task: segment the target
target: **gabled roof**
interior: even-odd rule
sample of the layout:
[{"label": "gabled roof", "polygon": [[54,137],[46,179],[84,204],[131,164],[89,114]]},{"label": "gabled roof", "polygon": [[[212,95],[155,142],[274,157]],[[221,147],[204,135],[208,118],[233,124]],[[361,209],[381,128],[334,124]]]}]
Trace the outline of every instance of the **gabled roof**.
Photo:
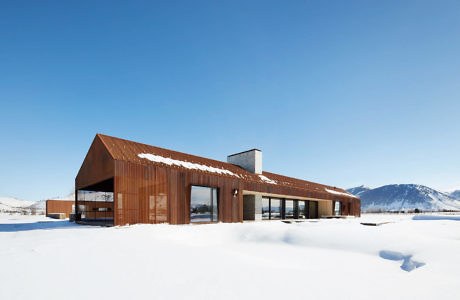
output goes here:
[{"label": "gabled roof", "polygon": [[340,197],[357,198],[342,189],[277,174],[263,171],[262,175],[254,174],[238,166],[229,163],[201,157],[131,141],[101,134],[97,134],[114,160],[125,161],[137,164],[146,165],[155,165],[166,166],[186,171],[200,172],[254,182],[266,184],[273,184],[303,190],[331,195],[331,194]]}]

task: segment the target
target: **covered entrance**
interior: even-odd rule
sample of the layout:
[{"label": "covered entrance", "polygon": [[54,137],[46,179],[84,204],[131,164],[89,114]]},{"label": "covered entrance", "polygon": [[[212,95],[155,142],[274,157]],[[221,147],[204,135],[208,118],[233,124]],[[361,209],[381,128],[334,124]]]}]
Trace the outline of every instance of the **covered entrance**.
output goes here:
[{"label": "covered entrance", "polygon": [[114,180],[112,178],[93,185],[76,190],[76,203],[75,210],[77,222],[85,224],[98,225],[113,226],[114,222],[114,198],[113,194]]}]

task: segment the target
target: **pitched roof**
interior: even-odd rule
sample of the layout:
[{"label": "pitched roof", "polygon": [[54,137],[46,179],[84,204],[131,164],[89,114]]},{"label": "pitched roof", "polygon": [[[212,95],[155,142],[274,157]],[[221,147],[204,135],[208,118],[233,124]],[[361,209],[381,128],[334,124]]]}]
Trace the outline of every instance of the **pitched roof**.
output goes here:
[{"label": "pitched roof", "polygon": [[101,134],[97,134],[108,150],[113,159],[123,161],[144,165],[160,165],[187,171],[201,172],[259,183],[270,184],[274,184],[303,190],[335,195],[340,197],[357,198],[342,189],[277,174],[263,171],[262,175],[254,174],[238,166],[229,163],[188,154],[122,139]]}]

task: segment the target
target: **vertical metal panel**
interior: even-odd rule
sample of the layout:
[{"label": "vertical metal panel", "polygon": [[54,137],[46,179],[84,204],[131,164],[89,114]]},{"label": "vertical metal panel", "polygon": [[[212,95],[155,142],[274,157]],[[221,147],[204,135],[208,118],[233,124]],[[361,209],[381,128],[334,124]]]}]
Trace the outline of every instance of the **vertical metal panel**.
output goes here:
[{"label": "vertical metal panel", "polygon": [[[219,196],[219,222],[241,222],[243,218],[243,190],[265,193],[315,198],[320,199],[342,201],[345,214],[360,216],[360,199],[334,195],[324,191],[324,186],[278,175],[269,173],[270,177],[282,182],[287,179],[289,184],[271,184],[260,181],[256,175],[247,174],[240,178],[225,176],[213,173],[174,167],[143,163],[145,161],[138,158],[136,153],[149,152],[149,146],[131,142],[126,148],[124,142],[119,142],[116,146],[107,148],[107,144],[112,140],[103,141],[98,135],[91,146],[76,180],[76,187],[81,188],[86,185],[100,182],[108,178],[114,178],[114,225],[119,225],[139,223],[157,223],[168,222],[172,224],[185,224],[190,222],[190,190],[192,185],[210,186],[218,188]],[[239,169],[221,162],[211,161],[217,167],[227,168],[236,173]],[[210,161],[203,158],[192,157],[206,165]],[[233,195],[234,189],[238,190],[238,196]],[[115,154],[118,160],[112,159]],[[186,155],[179,153],[173,152],[177,155]]]},{"label": "vertical metal panel", "polygon": [[[290,190],[276,185],[250,182],[197,172],[186,172],[175,169],[134,164],[122,161],[115,161],[115,201],[122,200],[121,209],[116,209],[115,225],[142,223],[157,223],[168,222],[172,224],[186,224],[190,222],[190,189],[192,185],[208,186],[218,188],[219,194],[219,222],[241,222],[243,218],[243,189],[275,194],[287,194],[295,196],[305,196],[305,192],[294,189]],[[342,202],[345,214],[359,215],[359,199],[351,199],[346,201],[339,198],[335,198]],[[313,191],[308,194],[314,198],[323,196],[323,194]],[[238,196],[232,195],[235,189],[239,191]]]},{"label": "vertical metal panel", "polygon": [[70,201],[58,200],[46,200],[46,215],[47,215],[51,213],[64,213],[66,216],[68,218],[72,212],[72,207],[75,203],[75,201],[69,200]]}]

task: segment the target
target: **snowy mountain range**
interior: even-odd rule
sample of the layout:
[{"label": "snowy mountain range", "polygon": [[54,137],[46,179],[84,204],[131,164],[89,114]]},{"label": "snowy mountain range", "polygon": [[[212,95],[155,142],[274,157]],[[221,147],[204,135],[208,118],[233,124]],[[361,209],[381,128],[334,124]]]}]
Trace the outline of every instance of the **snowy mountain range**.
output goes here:
[{"label": "snowy mountain range", "polygon": [[460,200],[460,190],[457,190],[450,193],[450,195],[451,197],[457,200]]},{"label": "snowy mountain range", "polygon": [[[46,200],[34,201],[28,201],[20,199],[13,197],[0,197],[0,213],[10,213],[33,214],[44,214],[46,207]],[[52,200],[74,200],[74,192],[64,197],[59,197],[49,198]]]},{"label": "snowy mountain range", "polygon": [[45,200],[34,202],[36,201],[27,201],[12,197],[0,197],[0,212],[7,213],[21,213],[25,214],[38,213],[44,212],[45,208]]},{"label": "snowy mountain range", "polygon": [[361,199],[361,209],[363,212],[378,211],[405,211],[417,209],[424,211],[460,210],[460,190],[449,193],[436,190],[422,185],[410,184],[394,184],[392,185],[386,185],[375,189],[365,186],[361,186],[348,189],[347,191],[357,196]]},{"label": "snowy mountain range", "polygon": [[[347,191],[361,199],[361,209],[363,212],[376,211],[405,211],[417,209],[427,211],[455,210],[460,211],[460,190],[450,192],[442,192],[422,185],[410,184],[395,184],[391,185],[387,185],[377,188],[373,188],[366,186],[361,186],[348,189]],[[44,213],[46,204],[46,200],[36,201],[27,201],[11,197],[0,197],[0,212],[7,213]],[[74,199],[73,193],[65,197],[56,197],[51,199],[70,200]]]}]

